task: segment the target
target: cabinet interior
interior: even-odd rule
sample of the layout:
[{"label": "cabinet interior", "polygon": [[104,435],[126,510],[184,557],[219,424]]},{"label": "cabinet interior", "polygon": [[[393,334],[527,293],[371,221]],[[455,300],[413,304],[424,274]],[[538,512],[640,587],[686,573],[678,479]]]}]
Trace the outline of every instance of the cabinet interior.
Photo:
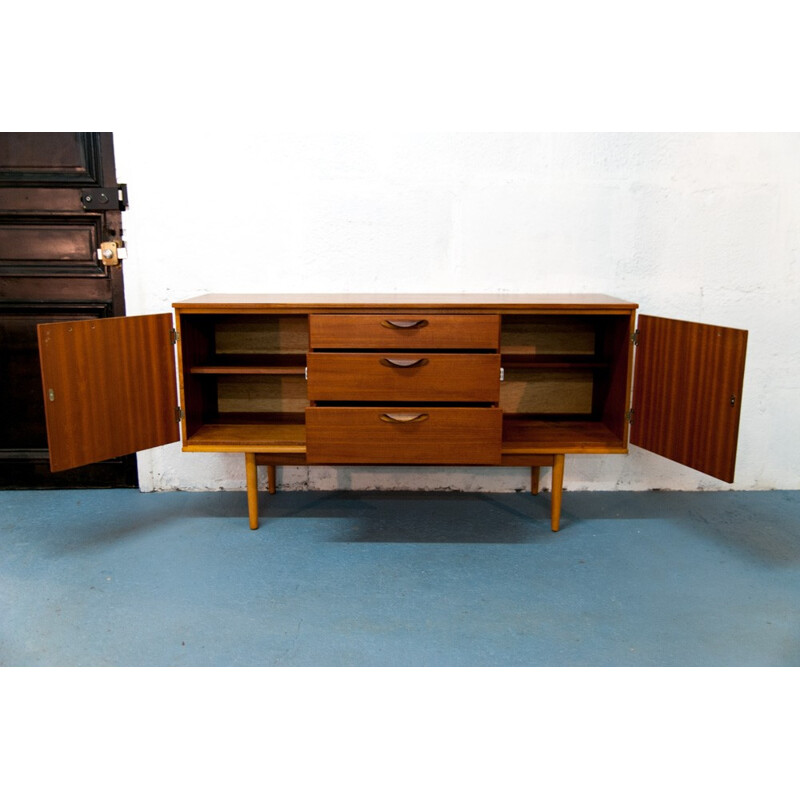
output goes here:
[{"label": "cabinet interior", "polygon": [[270,441],[293,447],[301,446],[304,440],[303,426],[307,397],[305,386],[305,369],[308,346],[308,316],[300,314],[180,314],[179,319],[186,444],[195,447]]},{"label": "cabinet interior", "polygon": [[522,314],[503,316],[501,328],[501,362],[505,373],[500,392],[500,405],[504,413],[504,442],[517,451],[527,444],[540,443],[553,448],[593,450],[624,450],[627,430],[625,416],[628,404],[628,370],[631,318],[630,314]]}]

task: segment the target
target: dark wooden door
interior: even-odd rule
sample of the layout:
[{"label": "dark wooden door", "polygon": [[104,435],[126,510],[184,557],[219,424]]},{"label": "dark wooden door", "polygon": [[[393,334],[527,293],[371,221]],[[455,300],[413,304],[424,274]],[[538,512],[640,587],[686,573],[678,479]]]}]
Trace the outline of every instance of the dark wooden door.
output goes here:
[{"label": "dark wooden door", "polygon": [[137,482],[135,456],[119,458],[80,469],[56,473],[50,471],[36,327],[41,323],[98,319],[125,315],[121,260],[97,255],[103,242],[122,242],[122,209],[124,205],[124,187],[117,187],[112,133],[0,133],[0,487],[28,487],[135,486]]},{"label": "dark wooden door", "polygon": [[54,471],[61,471],[177,441],[179,437],[178,407],[172,315],[166,314],[40,325],[38,331],[51,466]]},{"label": "dark wooden door", "polygon": [[727,482],[733,482],[736,456],[747,338],[748,331],[641,315],[638,320],[638,342],[634,374],[633,411],[630,438],[631,443]]}]

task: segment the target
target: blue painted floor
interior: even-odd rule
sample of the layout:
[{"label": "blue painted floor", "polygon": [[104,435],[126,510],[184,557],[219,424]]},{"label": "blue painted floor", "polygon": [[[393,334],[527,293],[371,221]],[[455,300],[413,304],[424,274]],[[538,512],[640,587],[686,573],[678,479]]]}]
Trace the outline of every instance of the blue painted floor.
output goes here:
[{"label": "blue painted floor", "polygon": [[800,492],[640,493],[565,493],[561,533],[549,530],[549,494],[375,493],[283,493],[261,497],[261,528],[249,531],[244,493],[141,493],[135,490],[0,491],[0,666],[800,666]]}]

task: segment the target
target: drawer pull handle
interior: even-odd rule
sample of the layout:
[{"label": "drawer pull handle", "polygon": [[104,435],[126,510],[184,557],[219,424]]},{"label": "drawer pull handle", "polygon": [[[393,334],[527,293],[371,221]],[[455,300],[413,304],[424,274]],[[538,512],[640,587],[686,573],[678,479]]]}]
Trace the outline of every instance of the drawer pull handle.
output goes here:
[{"label": "drawer pull handle", "polygon": [[417,414],[398,414],[384,413],[379,416],[381,421],[392,423],[405,423],[422,422],[428,419],[428,414],[423,413]]},{"label": "drawer pull handle", "polygon": [[380,324],[384,327],[398,329],[415,329],[424,327],[428,325],[428,321],[426,319],[416,320],[392,320],[386,319]]},{"label": "drawer pull handle", "polygon": [[408,368],[418,366],[420,367],[425,365],[429,362],[427,358],[410,359],[399,359],[381,358],[380,363],[385,366],[399,368]]}]

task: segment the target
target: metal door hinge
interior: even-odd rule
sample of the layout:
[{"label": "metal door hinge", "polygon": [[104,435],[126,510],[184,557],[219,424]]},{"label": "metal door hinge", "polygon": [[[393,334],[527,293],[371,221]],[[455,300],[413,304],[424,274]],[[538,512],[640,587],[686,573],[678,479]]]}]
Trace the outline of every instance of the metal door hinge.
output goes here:
[{"label": "metal door hinge", "polygon": [[639,342],[639,330],[637,329],[631,334],[630,338],[634,346],[638,346]]},{"label": "metal door hinge", "polygon": [[500,370],[500,381],[503,382],[504,382],[504,368],[501,367]]},{"label": "metal door hinge", "polygon": [[184,415],[181,407],[176,405],[175,410],[175,419],[177,423],[180,423],[184,417]]},{"label": "metal door hinge", "polygon": [[624,418],[628,421],[628,423],[632,424],[634,419],[634,411],[632,408],[627,411]]},{"label": "metal door hinge", "polygon": [[98,210],[102,211],[115,210],[123,211],[128,208],[127,184],[120,184],[115,187],[94,187],[81,190],[81,203],[84,210]]},{"label": "metal door hinge", "polygon": [[175,328],[172,328],[170,332],[170,341],[172,345],[176,345],[180,339],[179,334]]},{"label": "metal door hinge", "polygon": [[104,266],[118,266],[121,259],[127,258],[127,251],[122,242],[118,240],[114,241],[110,241],[102,242],[97,252],[97,258],[102,261]]}]

